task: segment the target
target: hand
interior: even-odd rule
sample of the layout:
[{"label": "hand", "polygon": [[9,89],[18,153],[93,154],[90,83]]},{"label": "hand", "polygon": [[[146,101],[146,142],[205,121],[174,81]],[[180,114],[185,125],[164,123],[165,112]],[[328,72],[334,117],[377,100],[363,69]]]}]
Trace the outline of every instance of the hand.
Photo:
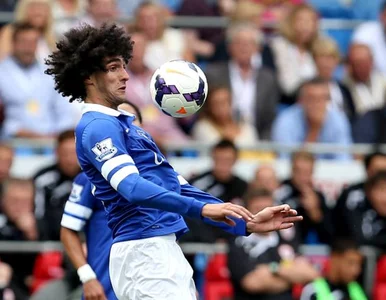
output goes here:
[{"label": "hand", "polygon": [[15,224],[20,231],[22,231],[25,236],[28,240],[36,240],[38,236],[36,225],[36,221],[35,216],[31,213],[21,214],[15,221]]},{"label": "hand", "polygon": [[11,280],[13,272],[12,268],[7,264],[2,262],[0,262],[0,286],[4,288],[5,287],[9,286],[9,284]]},{"label": "hand", "polygon": [[247,228],[248,232],[259,233],[268,232],[278,230],[287,229],[293,227],[295,222],[303,220],[303,216],[297,216],[297,211],[289,208],[291,207],[286,204],[278,206],[272,207],[268,207],[264,209],[255,215],[251,221],[247,222]]},{"label": "hand", "polygon": [[323,214],[320,207],[320,201],[318,195],[309,187],[304,187],[301,192],[302,195],[300,199],[301,201],[302,206],[306,211],[308,216],[313,222],[318,223],[322,220],[323,216]]},{"label": "hand", "polygon": [[104,292],[104,290],[102,286],[98,280],[96,279],[92,279],[83,284],[83,286],[84,296],[85,300],[107,300],[107,298]]},{"label": "hand", "polygon": [[203,217],[206,217],[218,222],[224,222],[231,226],[235,226],[236,224],[230,217],[239,219],[243,219],[247,222],[251,220],[254,215],[245,208],[241,206],[230,203],[224,203],[222,204],[208,204],[204,205],[201,213]]}]

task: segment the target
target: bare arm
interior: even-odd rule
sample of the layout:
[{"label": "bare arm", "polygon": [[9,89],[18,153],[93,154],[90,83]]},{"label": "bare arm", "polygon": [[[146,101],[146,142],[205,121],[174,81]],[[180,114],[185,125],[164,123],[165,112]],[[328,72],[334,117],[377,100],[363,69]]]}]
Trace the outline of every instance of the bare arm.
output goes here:
[{"label": "bare arm", "polygon": [[241,285],[243,289],[247,292],[252,294],[259,293],[263,293],[274,294],[283,292],[291,288],[290,282],[278,276],[273,275],[270,271],[268,265],[259,265],[256,269],[244,276],[244,277],[241,281]]},{"label": "bare arm", "polygon": [[310,282],[314,280],[320,276],[319,272],[304,258],[296,258],[292,264],[288,266],[284,266],[280,267],[278,274],[280,277],[288,281],[292,284],[305,284]]},{"label": "bare arm", "polygon": [[80,237],[79,236],[78,232],[72,230],[64,227],[61,227],[60,238],[61,236],[61,241],[63,244],[66,252],[75,268],[77,269],[81,267],[82,266],[87,264],[87,260],[84,253]]},{"label": "bare arm", "polygon": [[[79,268],[87,266],[87,260],[83,250],[81,240],[77,232],[67,228],[61,226],[61,241],[65,248],[65,250],[71,261],[77,270],[79,275]],[[92,278],[85,281],[83,281],[83,285],[84,295],[85,300],[106,300],[107,298],[104,293],[104,289],[100,283],[96,278]]]}]

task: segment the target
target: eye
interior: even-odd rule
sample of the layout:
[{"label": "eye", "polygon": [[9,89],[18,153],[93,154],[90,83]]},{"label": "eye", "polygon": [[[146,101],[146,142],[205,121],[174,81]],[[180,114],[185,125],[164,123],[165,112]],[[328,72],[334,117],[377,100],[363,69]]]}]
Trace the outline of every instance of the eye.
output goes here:
[{"label": "eye", "polygon": [[109,71],[114,72],[118,69],[117,66],[111,66],[109,69]]}]

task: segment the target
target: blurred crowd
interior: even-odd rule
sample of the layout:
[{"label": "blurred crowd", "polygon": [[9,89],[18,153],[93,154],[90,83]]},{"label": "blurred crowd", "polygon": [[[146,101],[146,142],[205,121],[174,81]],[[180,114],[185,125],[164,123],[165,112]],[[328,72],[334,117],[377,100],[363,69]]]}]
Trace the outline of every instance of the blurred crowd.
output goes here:
[{"label": "blurred crowd", "polygon": [[[230,248],[227,264],[236,299],[292,299],[295,285],[306,286],[297,294],[302,300],[320,299],[321,290],[330,290],[346,299],[361,299],[362,269],[363,257],[358,247],[366,245],[386,250],[386,154],[377,152],[362,158],[368,177],[362,182],[345,188],[339,197],[331,202],[314,185],[314,167],[316,159],[351,160],[351,155],[343,153],[316,155],[301,151],[290,156],[284,152],[277,155],[292,160],[292,175],[284,181],[279,180],[276,168],[269,164],[259,166],[252,181],[248,182],[232,173],[241,148],[257,145],[259,141],[271,141],[284,144],[323,143],[346,145],[357,143],[381,144],[386,142],[386,1],[351,1],[351,6],[332,0],[161,0],[155,1],[129,0],[2,0],[0,4],[0,11],[14,12],[14,22],[1,25],[0,36],[0,240],[29,241],[58,241],[63,207],[69,195],[73,178],[80,172],[76,157],[73,130],[80,116],[81,103],[71,103],[55,91],[53,79],[45,74],[44,61],[67,31],[84,23],[99,26],[105,22],[118,22],[127,29],[135,43],[133,57],[128,66],[127,99],[139,107],[143,116],[143,126],[162,147],[170,143],[194,141],[210,144],[213,167],[202,174],[193,174],[189,182],[223,200],[246,205],[253,213],[276,203],[288,203],[306,218],[299,226],[289,230],[234,239],[224,233],[190,219],[185,220],[192,230],[183,238],[184,242],[226,243]],[[37,300],[48,279],[54,282],[53,299],[79,299],[77,291],[80,284],[75,271],[65,257],[52,255],[47,264],[41,254],[0,254],[0,299],[28,299],[32,292]],[[205,105],[197,115],[182,120],[170,118],[157,109],[150,96],[149,83],[154,70],[171,59],[184,59],[197,63],[205,72],[210,87]],[[14,178],[9,174],[15,152],[6,142],[14,138],[56,140],[56,163],[41,170],[29,179]],[[181,28],[168,26],[172,16],[203,16],[226,17],[229,22],[226,28]],[[305,244],[328,244],[332,250],[328,266],[317,268],[301,255],[299,246]],[[320,19],[337,18],[364,21],[348,33],[343,30],[338,34],[321,30]],[[201,272],[197,256],[191,256],[190,260],[197,274]]]}]

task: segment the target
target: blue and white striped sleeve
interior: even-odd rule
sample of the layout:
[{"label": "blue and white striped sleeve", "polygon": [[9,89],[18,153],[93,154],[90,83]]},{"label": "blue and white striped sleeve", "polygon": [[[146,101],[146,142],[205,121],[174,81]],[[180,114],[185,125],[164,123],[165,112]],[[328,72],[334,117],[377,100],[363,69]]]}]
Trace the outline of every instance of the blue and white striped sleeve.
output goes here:
[{"label": "blue and white striped sleeve", "polygon": [[[180,175],[178,175],[178,179],[181,187],[181,195],[185,196],[192,197],[202,202],[213,204],[224,203],[221,200],[191,185]],[[220,222],[216,222],[208,218],[203,218],[204,223],[213,226],[220,228],[226,232],[236,235],[245,236],[250,234],[247,231],[246,223],[243,219],[231,218],[235,221],[236,225],[234,226],[227,225],[226,223]]]},{"label": "blue and white striped sleeve", "polygon": [[141,177],[137,168],[132,158],[128,152],[123,129],[120,124],[108,119],[95,119],[86,126],[82,134],[82,151],[86,157],[87,161],[93,164],[113,188],[127,200],[133,204],[140,205],[144,207],[155,208],[195,218],[201,218],[202,207],[206,204],[191,197],[182,196],[175,192],[169,191]]},{"label": "blue and white striped sleeve", "polygon": [[80,173],[74,180],[70,196],[65,205],[63,214],[61,222],[61,226],[75,231],[82,231],[87,222],[92,215],[95,199],[91,192],[91,184],[83,173]]}]

